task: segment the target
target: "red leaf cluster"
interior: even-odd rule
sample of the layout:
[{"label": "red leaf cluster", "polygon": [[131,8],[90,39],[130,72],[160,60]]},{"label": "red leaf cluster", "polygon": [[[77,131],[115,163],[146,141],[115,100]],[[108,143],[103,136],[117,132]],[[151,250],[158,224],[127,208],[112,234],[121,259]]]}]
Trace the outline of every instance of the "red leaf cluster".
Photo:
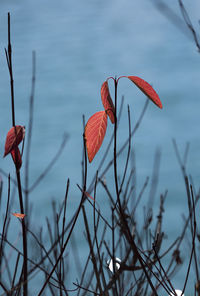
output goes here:
[{"label": "red leaf cluster", "polygon": [[[85,136],[86,145],[89,162],[91,162],[100,148],[102,144],[106,132],[107,126],[107,114],[114,125],[115,121],[115,107],[111,98],[108,85],[107,79],[101,86],[101,97],[102,101],[105,111],[96,112],[93,116],[90,117],[86,125],[84,134]],[[132,81],[152,102],[162,109],[162,104],[160,99],[158,95],[151,85],[144,80],[136,76],[121,76],[116,82],[117,83],[120,78],[125,77]]]},{"label": "red leaf cluster", "polygon": [[21,168],[22,162],[21,155],[18,146],[24,138],[25,134],[25,127],[23,126],[18,125],[13,127],[8,131],[7,135],[5,145],[4,157],[11,153],[12,158],[17,170],[18,170]]}]

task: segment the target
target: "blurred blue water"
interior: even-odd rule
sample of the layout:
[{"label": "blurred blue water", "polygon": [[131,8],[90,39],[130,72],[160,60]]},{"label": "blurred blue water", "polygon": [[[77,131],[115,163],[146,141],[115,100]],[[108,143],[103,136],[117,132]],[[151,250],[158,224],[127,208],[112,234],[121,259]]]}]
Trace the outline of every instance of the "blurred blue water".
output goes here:
[{"label": "blurred blue water", "polygon": [[[169,190],[166,206],[166,228],[171,240],[178,236],[182,223],[181,214],[187,211],[187,202],[182,178],[172,144],[172,138],[175,138],[182,153],[186,142],[190,141],[190,151],[188,159],[188,172],[193,176],[194,182],[198,189],[199,174],[200,146],[198,133],[200,104],[198,79],[200,66],[200,58],[194,44],[156,10],[152,2],[143,0],[107,1],[56,1],[48,0],[22,1],[0,0],[0,26],[1,30],[0,47],[0,135],[0,154],[3,155],[5,136],[11,124],[9,79],[4,50],[7,45],[7,11],[11,12],[13,55],[16,107],[16,120],[18,124],[28,125],[28,110],[31,85],[31,60],[32,50],[36,50],[37,62],[36,87],[34,114],[34,124],[31,155],[30,183],[32,183],[56,152],[61,142],[63,133],[67,132],[70,138],[63,153],[42,184],[29,197],[34,206],[34,217],[39,226],[50,213],[52,197],[61,202],[64,195],[67,178],[71,180],[69,205],[74,210],[81,198],[75,183],[81,183],[82,132],[82,113],[88,119],[94,112],[101,110],[100,89],[102,83],[108,76],[137,75],[152,83],[163,103],[163,111],[150,104],[140,128],[133,140],[137,170],[137,187],[139,191],[146,177],[151,175],[155,150],[159,147],[162,152],[159,182],[157,197],[167,189]],[[119,136],[119,147],[128,136],[126,106],[130,104],[132,123],[134,125],[144,105],[145,97],[128,80],[122,79],[119,84],[119,98],[125,94],[125,104]],[[6,171],[14,172],[10,158],[1,160],[0,167]],[[195,1],[188,9],[194,17],[194,23],[197,23],[199,3]],[[97,155],[90,170],[89,180],[97,167],[100,157]],[[110,126],[105,141],[99,153],[103,153],[112,131]],[[180,273],[173,281],[181,286],[185,274]],[[168,2],[179,15],[178,5],[173,1]],[[86,248],[85,240],[80,237],[83,253]]]}]

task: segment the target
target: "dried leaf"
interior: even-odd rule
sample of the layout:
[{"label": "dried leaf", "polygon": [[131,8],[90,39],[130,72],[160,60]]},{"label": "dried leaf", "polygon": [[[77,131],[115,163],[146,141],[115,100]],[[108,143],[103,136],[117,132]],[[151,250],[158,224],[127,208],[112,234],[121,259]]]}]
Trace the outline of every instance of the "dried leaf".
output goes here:
[{"label": "dried leaf", "polygon": [[22,162],[20,151],[18,147],[17,147],[11,151],[11,153],[13,161],[15,164],[17,171],[21,168]]},{"label": "dried leaf", "polygon": [[94,201],[94,199],[88,192],[84,191],[83,192],[86,196]]},{"label": "dried leaf", "polygon": [[23,217],[27,216],[25,214],[17,213],[12,213],[12,215],[18,218],[23,219],[25,218]]},{"label": "dried leaf", "polygon": [[153,101],[158,107],[162,109],[162,104],[158,95],[154,89],[153,89],[151,85],[144,80],[136,76],[128,76],[128,77],[141,91]]},{"label": "dried leaf", "polygon": [[94,114],[94,115],[90,117],[85,127],[85,135],[86,145],[89,162],[91,162],[101,146],[106,132],[107,124],[107,115],[105,111],[99,111]]},{"label": "dried leaf", "polygon": [[4,157],[8,154],[14,149],[18,146],[23,139],[25,135],[25,127],[23,126],[18,125],[16,126],[11,128],[7,134],[6,140],[5,147]]},{"label": "dried leaf", "polygon": [[102,102],[106,112],[110,119],[113,124],[115,123],[115,108],[111,97],[110,94],[108,86],[108,82],[106,81],[102,84],[101,91],[101,96]]},{"label": "dried leaf", "polygon": [[78,186],[79,188],[82,192],[83,193],[85,193],[83,194],[94,201],[94,198],[86,191],[85,191]]}]

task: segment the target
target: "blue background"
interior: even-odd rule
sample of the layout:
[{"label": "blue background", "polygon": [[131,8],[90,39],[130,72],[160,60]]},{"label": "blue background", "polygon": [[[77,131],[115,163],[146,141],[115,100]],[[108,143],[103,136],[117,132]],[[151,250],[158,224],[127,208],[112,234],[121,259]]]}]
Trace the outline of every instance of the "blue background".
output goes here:
[{"label": "blue background", "polygon": [[[187,214],[187,200],[183,181],[172,143],[172,138],[176,139],[180,152],[184,153],[186,143],[190,142],[190,147],[187,165],[188,171],[192,176],[197,190],[199,185],[199,168],[200,152],[199,129],[200,120],[199,113],[200,108],[199,91],[200,58],[194,43],[184,24],[182,26],[184,34],[157,10],[151,1],[140,0],[82,1],[23,0],[17,1],[1,0],[0,8],[0,153],[3,157],[6,134],[11,125],[9,78],[4,50],[7,45],[7,11],[11,13],[13,60],[16,112],[16,123],[27,126],[32,66],[32,51],[36,50],[36,89],[34,107],[34,121],[30,165],[30,183],[31,185],[55,154],[61,142],[64,132],[69,133],[69,139],[63,152],[56,164],[43,181],[30,195],[30,201],[33,205],[32,217],[35,229],[44,223],[46,216],[51,216],[51,201],[54,197],[60,203],[64,196],[67,178],[70,178],[69,215],[70,217],[80,201],[80,193],[75,184],[81,184],[82,134],[82,115],[85,114],[86,120],[94,113],[103,109],[100,97],[101,84],[110,76],[131,75],[139,76],[152,84],[158,93],[163,104],[163,110],[158,109],[154,104],[150,104],[140,127],[132,140],[132,143],[136,158],[137,176],[137,193],[139,192],[147,176],[151,176],[156,148],[161,150],[161,163],[159,173],[159,184],[156,192],[155,213],[158,209],[159,195],[169,189],[165,207],[164,229],[167,233],[166,248],[179,235],[182,224],[181,213]],[[127,78],[119,81],[119,99],[125,94],[125,105],[119,131],[119,148],[128,136],[126,105],[130,105],[132,123],[133,127],[140,114],[146,98]],[[102,148],[89,167],[88,179],[91,180],[112,133],[112,127],[110,123]],[[198,29],[198,14],[200,6],[199,1],[192,1],[192,5],[186,6],[192,18],[194,26]],[[0,167],[15,176],[11,158],[0,159]],[[174,279],[175,288],[180,288],[186,273],[184,269]],[[87,252],[87,246],[81,231],[77,229],[82,253]],[[169,7],[181,18],[178,3],[168,0]],[[100,194],[98,198],[103,208],[103,213],[107,215],[106,202]],[[17,198],[13,203],[13,211],[20,211]],[[149,189],[147,190],[143,203],[148,203]],[[138,224],[143,223],[143,216],[138,214]],[[4,195],[5,202],[7,181],[4,177],[5,188]],[[110,89],[113,96],[113,87],[111,82]],[[124,163],[126,154],[120,161]],[[111,178],[111,171],[106,178]]]}]

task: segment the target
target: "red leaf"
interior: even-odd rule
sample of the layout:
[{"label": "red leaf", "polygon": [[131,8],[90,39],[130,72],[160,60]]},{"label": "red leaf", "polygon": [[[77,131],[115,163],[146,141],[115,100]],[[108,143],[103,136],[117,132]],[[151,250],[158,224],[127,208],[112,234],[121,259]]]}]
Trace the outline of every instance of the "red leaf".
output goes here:
[{"label": "red leaf", "polygon": [[7,134],[6,140],[5,147],[4,157],[8,154],[14,149],[18,146],[23,139],[25,135],[25,127],[23,126],[17,125],[19,126],[12,127]]},{"label": "red leaf", "polygon": [[94,201],[94,199],[88,192],[84,191],[83,192],[86,196]]},{"label": "red leaf", "polygon": [[86,145],[89,162],[91,162],[101,146],[106,132],[107,124],[107,115],[105,111],[99,111],[94,114],[94,115],[90,117],[85,127],[85,135]]},{"label": "red leaf", "polygon": [[94,201],[94,199],[88,192],[83,190],[78,186],[79,188],[86,196]]},{"label": "red leaf", "polygon": [[112,99],[109,92],[108,83],[106,80],[102,85],[101,90],[101,96],[102,102],[106,112],[110,119],[113,124],[114,124],[115,120],[115,107],[114,107]]},{"label": "red leaf", "polygon": [[23,219],[26,215],[25,214],[17,213],[12,213],[12,215],[18,218]]},{"label": "red leaf", "polygon": [[151,85],[144,80],[136,76],[128,76],[128,77],[137,87],[155,103],[158,107],[162,109],[162,104],[158,95],[154,89],[153,89]]},{"label": "red leaf", "polygon": [[18,147],[17,147],[11,151],[11,153],[13,161],[15,164],[17,171],[21,168],[22,162],[21,155]]}]

